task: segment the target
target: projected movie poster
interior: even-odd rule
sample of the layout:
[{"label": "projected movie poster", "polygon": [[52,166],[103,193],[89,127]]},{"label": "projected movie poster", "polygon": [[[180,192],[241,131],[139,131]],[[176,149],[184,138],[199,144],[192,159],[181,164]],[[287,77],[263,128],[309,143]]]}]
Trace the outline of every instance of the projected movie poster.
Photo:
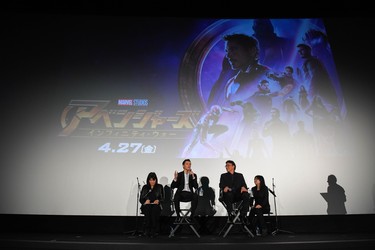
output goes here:
[{"label": "projected movie poster", "polygon": [[[72,98],[67,100],[60,117],[61,130],[58,136],[74,141],[90,141],[90,150],[101,154],[122,155],[129,157],[218,158],[270,159],[280,157],[290,157],[324,155],[340,155],[344,153],[341,135],[346,112],[327,32],[321,19],[226,19],[194,20],[191,24],[168,20],[151,19],[140,24],[133,22],[134,28],[125,32],[118,30],[120,39],[126,40],[116,56],[106,56],[97,51],[91,55],[91,62],[99,67],[111,68],[112,75],[106,78],[103,89],[95,85],[96,79]],[[96,46],[109,49],[112,45],[104,39],[102,44],[96,40]],[[65,77],[72,78],[72,72],[66,64]],[[70,58],[74,58],[76,51],[67,47]],[[86,84],[76,79],[78,84]]]}]

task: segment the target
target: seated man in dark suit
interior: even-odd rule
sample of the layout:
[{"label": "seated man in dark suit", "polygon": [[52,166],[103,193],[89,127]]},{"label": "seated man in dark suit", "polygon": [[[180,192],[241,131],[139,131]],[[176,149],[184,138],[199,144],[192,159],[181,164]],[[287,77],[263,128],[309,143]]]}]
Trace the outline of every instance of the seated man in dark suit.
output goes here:
[{"label": "seated man in dark suit", "polygon": [[230,217],[232,214],[232,203],[238,202],[242,200],[242,207],[240,213],[240,220],[246,224],[246,217],[249,210],[250,200],[250,196],[248,192],[248,188],[246,184],[245,180],[242,174],[235,172],[236,166],[235,162],[231,160],[227,160],[225,165],[227,172],[222,174],[221,174],[219,186],[222,193],[222,200],[226,205],[227,211]]},{"label": "seated man in dark suit", "polygon": [[175,171],[173,180],[171,184],[172,189],[178,188],[174,195],[174,201],[176,213],[178,218],[180,217],[180,201],[184,202],[191,201],[191,217],[193,217],[196,209],[197,208],[198,198],[196,191],[198,188],[197,175],[192,171],[191,167],[191,163],[190,159],[185,159],[182,163],[183,171],[179,172]]}]

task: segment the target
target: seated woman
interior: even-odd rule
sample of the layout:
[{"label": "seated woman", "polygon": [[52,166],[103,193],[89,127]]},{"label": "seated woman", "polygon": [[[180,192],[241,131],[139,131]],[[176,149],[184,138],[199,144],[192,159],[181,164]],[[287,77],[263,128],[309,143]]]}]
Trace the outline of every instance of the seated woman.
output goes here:
[{"label": "seated woman", "polygon": [[161,203],[164,199],[164,190],[162,185],[158,183],[158,179],[156,174],[154,172],[150,172],[147,177],[146,184],[142,187],[139,200],[142,205],[141,210],[145,217],[145,232],[146,236],[155,237],[159,229],[159,222],[161,211]]},{"label": "seated woman", "polygon": [[267,229],[263,214],[268,214],[270,211],[269,196],[268,191],[269,193],[269,190],[265,183],[264,178],[264,177],[260,175],[256,175],[254,179],[255,186],[251,188],[252,195],[254,200],[250,203],[254,203],[251,208],[249,218],[249,220],[252,224],[253,229],[260,228],[262,237],[267,235]]}]

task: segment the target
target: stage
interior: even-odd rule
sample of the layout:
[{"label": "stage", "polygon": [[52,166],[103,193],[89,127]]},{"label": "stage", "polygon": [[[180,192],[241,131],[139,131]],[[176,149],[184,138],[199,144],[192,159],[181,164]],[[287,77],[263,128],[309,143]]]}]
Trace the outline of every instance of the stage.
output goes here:
[{"label": "stage", "polygon": [[278,234],[272,235],[275,231],[274,216],[270,217],[270,229],[268,235],[251,237],[238,225],[232,228],[226,237],[219,236],[219,232],[225,224],[226,217],[214,217],[207,225],[207,230],[202,230],[201,226],[195,225],[201,237],[197,237],[189,227],[185,226],[170,238],[169,233],[172,225],[173,217],[163,221],[164,225],[159,235],[153,238],[143,236],[141,228],[143,217],[139,217],[137,227],[135,223],[135,217],[107,216],[59,216],[37,215],[1,215],[2,226],[0,237],[0,249],[30,250],[53,249],[143,249],[187,249],[191,250],[228,249],[307,249],[373,249],[375,245],[375,232],[372,226],[374,219],[374,215],[302,216],[279,216]]},{"label": "stage", "polygon": [[65,234],[43,233],[32,233],[2,234],[0,239],[1,249],[33,250],[40,249],[88,249],[92,250],[97,249],[172,249],[234,249],[328,249],[373,249],[375,246],[375,233],[355,233],[345,234],[341,233],[327,234],[297,234],[278,234],[274,236],[270,235],[264,237],[258,236],[251,238],[242,233],[236,232],[224,238],[214,235],[203,235],[199,239],[193,234],[185,233],[169,238],[168,235],[160,235],[154,238],[142,236],[136,236],[124,234]]}]

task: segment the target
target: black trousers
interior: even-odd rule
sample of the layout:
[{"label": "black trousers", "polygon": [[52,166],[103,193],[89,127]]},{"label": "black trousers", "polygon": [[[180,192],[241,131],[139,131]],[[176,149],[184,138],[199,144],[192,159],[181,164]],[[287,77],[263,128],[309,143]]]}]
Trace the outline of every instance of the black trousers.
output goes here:
[{"label": "black trousers", "polygon": [[231,214],[233,208],[232,207],[233,203],[234,203],[238,202],[242,200],[243,201],[241,210],[241,214],[242,216],[246,216],[249,210],[250,202],[250,197],[249,193],[245,192],[241,193],[237,192],[236,193],[232,192],[224,192],[222,193],[223,197],[222,200],[226,205],[228,214]]},{"label": "black trousers", "polygon": [[181,209],[180,208],[180,202],[187,202],[191,201],[191,215],[195,215],[194,214],[198,204],[198,195],[195,193],[190,192],[186,191],[177,191],[174,196],[174,203],[177,216],[181,215],[180,214]]},{"label": "black trousers", "polygon": [[158,232],[159,230],[159,221],[161,212],[161,208],[160,205],[152,204],[143,204],[141,208],[143,215],[144,213],[145,223],[145,228],[146,232],[151,231]]},{"label": "black trousers", "polygon": [[268,214],[269,213],[269,209],[257,208],[252,208],[250,211],[249,218],[249,220],[251,223],[254,230],[258,225],[261,229],[266,229],[266,225],[264,217],[264,214]]}]

